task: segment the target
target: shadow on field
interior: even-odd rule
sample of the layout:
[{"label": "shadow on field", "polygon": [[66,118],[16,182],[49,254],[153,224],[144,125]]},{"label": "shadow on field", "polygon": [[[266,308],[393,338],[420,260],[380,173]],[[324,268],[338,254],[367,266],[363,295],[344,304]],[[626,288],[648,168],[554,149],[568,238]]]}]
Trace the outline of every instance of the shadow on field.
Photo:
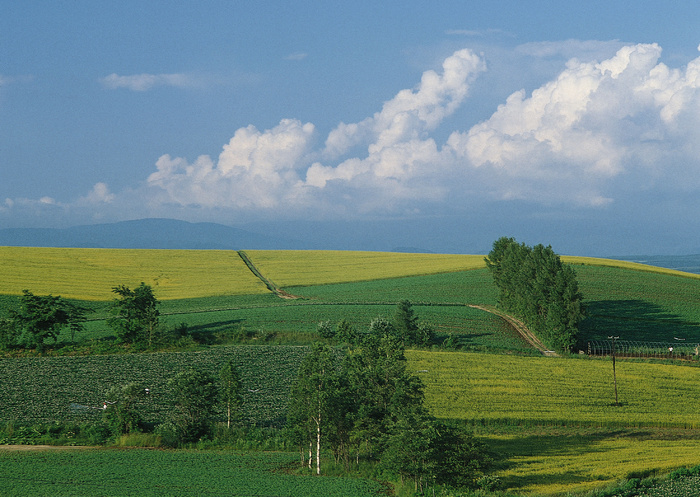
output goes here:
[{"label": "shadow on field", "polygon": [[220,332],[230,331],[231,327],[239,328],[245,319],[233,319],[231,320],[220,321],[197,325],[188,327],[190,333],[198,335],[210,334]]},{"label": "shadow on field", "polygon": [[606,300],[602,301],[594,301],[586,303],[587,317],[581,322],[579,337],[581,341],[606,339],[614,334],[624,340],[633,340],[654,342],[673,341],[673,337],[694,337],[698,331],[698,323],[689,321],[680,316],[668,312],[660,306],[643,300]]},{"label": "shadow on field", "polygon": [[[619,438],[631,438],[637,440],[646,440],[652,438],[656,438],[652,432],[642,431],[616,430],[616,431],[569,435],[556,434],[534,435],[504,439],[492,439],[488,440],[489,448],[496,454],[495,461],[495,469],[499,471],[505,471],[528,462],[522,462],[521,458],[534,457],[542,457],[553,458],[598,453],[602,454],[611,450],[596,445],[605,440]],[[563,472],[553,467],[551,473],[547,474],[539,473],[521,476],[511,475],[504,479],[508,488],[515,489],[530,485],[542,483],[544,478],[550,484],[567,484],[587,482],[591,480],[591,474],[583,472]],[[599,459],[606,459],[603,455]]]}]

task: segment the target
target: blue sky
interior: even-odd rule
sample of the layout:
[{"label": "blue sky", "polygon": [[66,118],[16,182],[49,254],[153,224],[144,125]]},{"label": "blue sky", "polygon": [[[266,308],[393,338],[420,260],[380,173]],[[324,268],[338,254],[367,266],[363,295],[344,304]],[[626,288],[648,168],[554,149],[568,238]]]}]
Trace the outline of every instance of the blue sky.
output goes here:
[{"label": "blue sky", "polygon": [[700,252],[700,39],[698,2],[607,1],[582,3],[494,1],[400,2],[235,2],[6,2],[0,20],[0,227],[58,227],[161,216],[250,227],[294,226],[299,221],[370,223],[416,221],[416,245],[451,251],[489,249],[481,239],[505,234],[530,243],[552,244],[556,251],[586,255]]}]

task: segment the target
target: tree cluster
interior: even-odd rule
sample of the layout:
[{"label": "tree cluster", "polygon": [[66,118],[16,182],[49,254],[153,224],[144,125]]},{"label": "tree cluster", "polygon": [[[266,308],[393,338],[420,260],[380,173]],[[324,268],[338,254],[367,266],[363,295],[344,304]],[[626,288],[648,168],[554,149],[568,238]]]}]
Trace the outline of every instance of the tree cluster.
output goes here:
[{"label": "tree cluster", "polygon": [[[38,350],[43,352],[49,340],[57,345],[59,336],[64,329],[69,328],[71,335],[71,342],[75,342],[75,334],[84,330],[84,326],[86,309],[58,296],[47,295],[42,297],[25,289],[19,300],[19,310],[11,309],[6,317],[0,319],[0,349],[7,350],[19,347]],[[175,341],[188,335],[187,324],[181,324],[169,329],[160,322],[159,302],[155,296],[152,287],[143,283],[133,290],[123,284],[112,289],[117,296],[108,308],[111,316],[107,321],[107,325],[112,328],[121,343],[130,344],[139,347],[151,347]]]},{"label": "tree cluster", "polygon": [[326,344],[316,343],[301,365],[292,391],[287,421],[290,435],[299,448],[301,463],[320,475],[322,454],[331,455],[348,468],[353,463],[359,463],[360,458],[377,460],[383,470],[415,482],[416,489],[421,491],[431,484],[461,487],[472,486],[491,462],[484,446],[463,428],[447,425],[433,418],[424,405],[423,385],[420,379],[408,371],[402,342],[386,330],[371,334],[361,346],[349,350],[344,355]]},{"label": "tree cluster", "polygon": [[72,338],[75,333],[82,330],[85,319],[85,309],[57,296],[48,295],[44,296],[36,295],[25,289],[20,299],[20,310],[10,310],[9,317],[0,320],[0,347],[6,350],[16,347],[23,347],[43,351],[47,340],[51,339],[55,345],[62,330],[67,327],[70,329]]},{"label": "tree cluster", "polygon": [[503,308],[519,317],[546,344],[554,350],[569,351],[576,342],[579,322],[584,318],[583,298],[580,291],[574,270],[568,265],[562,263],[560,257],[548,246],[538,245],[530,247],[511,238],[503,237],[494,242],[492,250],[485,259],[488,268],[499,291],[499,303]]},{"label": "tree cluster", "polygon": [[359,346],[373,336],[389,335],[405,346],[427,347],[434,341],[435,331],[430,324],[419,321],[413,309],[412,303],[408,300],[402,300],[397,305],[393,318],[389,320],[380,316],[372,321],[366,333],[359,332],[345,319],[341,320],[334,328],[329,321],[320,322],[317,327],[318,334],[325,339],[330,339],[336,342]]}]

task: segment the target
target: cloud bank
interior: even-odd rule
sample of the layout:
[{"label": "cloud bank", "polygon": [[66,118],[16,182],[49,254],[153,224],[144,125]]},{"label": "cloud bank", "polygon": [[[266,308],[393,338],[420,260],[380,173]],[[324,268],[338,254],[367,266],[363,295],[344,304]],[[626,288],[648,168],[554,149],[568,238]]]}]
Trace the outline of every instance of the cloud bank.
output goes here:
[{"label": "cloud bank", "polygon": [[[156,161],[154,170],[141,184],[126,192],[112,193],[102,182],[70,208],[90,206],[103,214],[128,197],[131,204],[140,203],[142,216],[178,210],[227,212],[231,223],[252,216],[352,217],[367,214],[404,216],[434,210],[468,209],[477,202],[524,200],[544,205],[602,209],[634,191],[700,190],[700,57],[677,69],[659,62],[662,48],[655,44],[624,45],[613,57],[594,61],[571,58],[556,77],[527,94],[524,89],[513,93],[484,121],[445,133],[442,143],[434,135],[468,98],[475,80],[488,69],[484,57],[468,49],[458,50],[445,59],[439,69],[425,71],[416,87],[401,90],[372,115],[356,123],[340,123],[323,138],[312,123],[283,118],[278,125],[262,131],[251,125],[237,130],[216,159],[204,154],[193,161],[165,154]],[[101,81],[105,87],[145,91],[158,85],[185,86],[192,83],[185,75],[151,75],[119,76],[114,73]],[[589,53],[598,49],[596,42],[558,44],[532,44],[519,50],[540,56],[575,51],[578,45]],[[0,213],[30,203],[35,209],[42,201],[14,200],[0,204]]]}]

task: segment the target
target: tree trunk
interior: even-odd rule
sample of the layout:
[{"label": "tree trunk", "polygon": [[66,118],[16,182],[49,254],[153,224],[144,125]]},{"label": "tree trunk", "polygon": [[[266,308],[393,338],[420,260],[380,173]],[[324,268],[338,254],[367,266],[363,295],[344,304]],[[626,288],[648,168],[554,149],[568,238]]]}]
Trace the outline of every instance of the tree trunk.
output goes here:
[{"label": "tree trunk", "polygon": [[310,470],[312,469],[313,455],[313,442],[311,439],[309,442],[309,453],[308,466]]},{"label": "tree trunk", "polygon": [[321,417],[320,414],[318,419],[317,426],[317,437],[316,460],[316,469],[317,475],[320,475],[320,457],[321,435]]}]

